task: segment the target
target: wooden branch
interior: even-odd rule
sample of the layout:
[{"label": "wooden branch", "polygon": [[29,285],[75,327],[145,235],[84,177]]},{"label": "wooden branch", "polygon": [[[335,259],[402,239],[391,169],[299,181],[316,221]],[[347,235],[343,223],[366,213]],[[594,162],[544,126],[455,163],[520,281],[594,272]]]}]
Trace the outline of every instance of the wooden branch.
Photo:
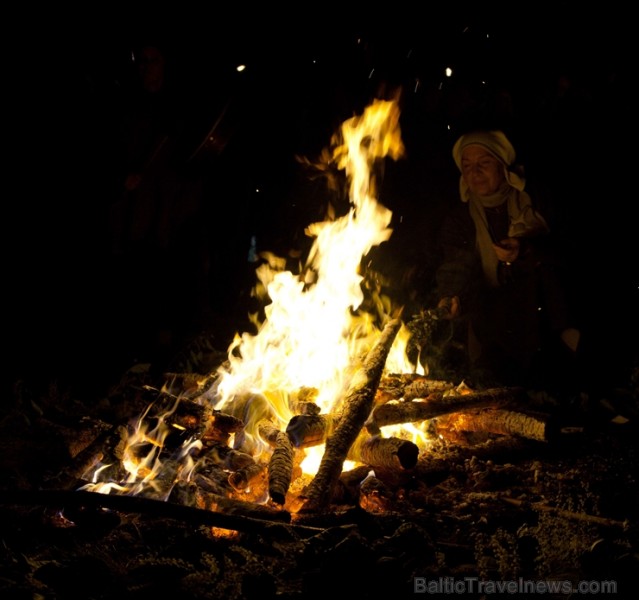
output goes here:
[{"label": "wooden branch", "polygon": [[488,406],[502,405],[508,402],[522,399],[525,394],[524,388],[494,388],[486,390],[462,395],[443,396],[429,401],[396,402],[388,403],[377,406],[373,411],[370,421],[370,425],[373,430],[383,426],[422,421],[443,415]]},{"label": "wooden branch", "polygon": [[486,408],[486,409],[475,410],[449,415],[437,420],[437,428],[443,430],[449,429],[455,431],[490,433],[494,434],[515,436],[533,440],[546,442],[555,437],[556,432],[549,415],[524,413],[510,410]]},{"label": "wooden branch", "polygon": [[196,495],[198,508],[217,511],[228,515],[235,514],[251,518],[266,518],[273,521],[289,523],[291,520],[291,516],[289,512],[269,505],[222,496],[199,489],[196,489]]},{"label": "wooden branch", "polygon": [[585,513],[577,513],[550,506],[540,502],[529,503],[524,501],[502,496],[502,500],[507,503],[520,508],[529,508],[533,510],[548,513],[575,521],[585,522],[608,527],[614,527],[625,529],[629,526],[628,521],[620,521],[608,518],[596,516]]},{"label": "wooden branch", "polygon": [[324,529],[300,525],[289,524],[290,515],[283,510],[276,520],[250,517],[239,514],[239,504],[235,505],[235,512],[229,514],[185,506],[134,496],[109,495],[92,492],[51,490],[47,491],[0,490],[0,505],[21,505],[65,507],[73,506],[80,507],[105,508],[121,512],[134,513],[179,520],[196,525],[203,525],[251,533],[267,533],[273,531],[273,527],[278,524],[305,537],[310,537],[319,533]]},{"label": "wooden branch", "polygon": [[342,470],[343,464],[351,447],[371,413],[377,388],[384,368],[387,357],[401,324],[400,319],[393,319],[386,324],[379,339],[364,361],[361,377],[356,376],[356,381],[351,387],[344,401],[344,408],[341,412],[339,422],[333,434],[327,439],[324,453],[317,472],[309,487],[307,498],[302,508],[303,511],[313,511],[325,509]]}]

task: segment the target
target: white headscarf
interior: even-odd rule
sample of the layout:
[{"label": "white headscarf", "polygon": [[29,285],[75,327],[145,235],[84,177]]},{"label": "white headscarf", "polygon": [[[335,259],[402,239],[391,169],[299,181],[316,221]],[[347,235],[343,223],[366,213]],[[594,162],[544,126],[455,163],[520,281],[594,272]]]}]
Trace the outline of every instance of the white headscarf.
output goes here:
[{"label": "white headscarf", "polygon": [[501,240],[492,240],[484,208],[500,206],[506,201],[509,218],[508,237],[529,237],[548,232],[548,226],[543,216],[534,209],[529,194],[524,191],[526,183],[522,168],[515,164],[516,153],[513,146],[503,132],[495,130],[493,131],[476,131],[460,136],[453,148],[453,157],[460,171],[463,150],[470,145],[479,145],[483,147],[502,163],[504,168],[505,182],[496,193],[489,196],[478,196],[471,192],[463,177],[460,177],[460,195],[462,202],[468,202],[470,214],[475,224],[477,243],[484,272],[490,284],[494,286],[499,286],[497,274],[498,260],[492,244]]}]

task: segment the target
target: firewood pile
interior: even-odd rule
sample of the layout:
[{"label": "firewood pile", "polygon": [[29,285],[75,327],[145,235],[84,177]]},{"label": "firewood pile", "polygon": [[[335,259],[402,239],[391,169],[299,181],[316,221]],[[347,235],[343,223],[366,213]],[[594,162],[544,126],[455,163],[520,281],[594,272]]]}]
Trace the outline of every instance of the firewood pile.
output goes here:
[{"label": "firewood pile", "polygon": [[[597,418],[563,418],[554,398],[517,388],[470,389],[462,383],[433,380],[413,374],[384,374],[384,359],[396,330],[393,322],[362,364],[363,377],[352,387],[335,415],[320,412],[311,390],[301,390],[294,402],[294,414],[285,428],[264,416],[257,427],[270,452],[257,458],[240,443],[247,427],[242,415],[260,396],[238,399],[239,410],[214,410],[208,401],[215,388],[216,374],[165,373],[159,383],[143,368],[128,372],[106,397],[90,405],[54,386],[39,391],[18,389],[2,420],[2,520],[4,564],[0,586],[4,597],[77,597],[148,597],[152,593],[175,594],[181,598],[299,598],[354,594],[365,598],[414,594],[415,581],[474,578],[485,580],[615,580],[619,592],[636,589],[633,572],[639,566],[637,440],[633,427],[605,425]],[[89,491],[99,462],[101,481],[126,482],[123,464],[127,437],[141,414],[148,423],[166,422],[168,429],[152,484],[128,493]],[[429,439],[426,448],[403,436],[385,435],[384,427],[406,424],[420,426]],[[324,445],[323,458],[314,475],[300,469],[307,449]],[[189,450],[197,466],[186,473],[183,447],[189,438],[199,442]],[[343,470],[344,461],[353,461],[355,468]]]}]

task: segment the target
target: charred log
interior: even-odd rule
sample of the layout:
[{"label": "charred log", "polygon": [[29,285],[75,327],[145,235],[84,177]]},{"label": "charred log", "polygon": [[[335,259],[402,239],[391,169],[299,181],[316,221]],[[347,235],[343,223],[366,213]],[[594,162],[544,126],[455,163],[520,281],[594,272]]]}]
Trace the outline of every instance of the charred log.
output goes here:
[{"label": "charred log", "polygon": [[232,415],[218,411],[212,411],[210,427],[226,434],[231,434],[242,430],[245,425],[244,421]]},{"label": "charred log", "polygon": [[73,426],[52,421],[45,418],[40,418],[38,424],[39,427],[52,432],[63,441],[70,458],[74,459],[84,450],[90,447],[99,437],[104,435],[112,429],[112,425],[103,421],[84,418],[78,423],[74,423]]},{"label": "charred log", "polygon": [[267,519],[274,521],[288,523],[292,520],[289,512],[266,504],[262,504],[221,496],[198,489],[196,492],[198,508],[220,512],[230,515],[239,515],[250,518],[259,519]]},{"label": "charred log", "polygon": [[174,396],[193,400],[199,397],[208,391],[216,381],[219,376],[216,372],[206,375],[190,372],[168,372],[163,374],[164,383],[163,388],[166,392]]},{"label": "charred log", "polygon": [[421,375],[411,374],[393,374],[383,377],[380,383],[377,394],[377,400],[380,404],[386,401],[403,399],[407,401],[417,398],[425,398],[434,393],[441,393],[455,388],[454,383],[438,380],[433,380]]},{"label": "charred log", "polygon": [[144,488],[140,493],[141,496],[158,500],[167,500],[177,480],[182,467],[182,462],[173,459],[169,459],[163,461],[159,472],[149,485]]},{"label": "charred log", "polygon": [[282,432],[278,437],[278,444],[272,454],[268,469],[269,489],[269,495],[274,502],[281,505],[284,504],[287,492],[291,482],[293,470],[294,449],[286,433]]},{"label": "charred log", "polygon": [[220,471],[217,477],[212,474],[197,473],[193,475],[192,481],[195,486],[207,492],[219,495],[227,495],[232,494],[233,490],[228,481],[228,474],[220,470]]},{"label": "charred log", "polygon": [[332,415],[320,414],[305,414],[292,417],[287,426],[286,431],[293,445],[298,448],[304,448],[323,444],[335,428],[336,424],[336,417]]},{"label": "charred log", "polygon": [[455,387],[454,383],[436,380],[432,380],[425,378],[419,378],[408,384],[404,389],[401,398],[406,401],[408,401],[419,398],[426,398],[433,394],[442,394],[447,391],[454,389]]},{"label": "charred log", "polygon": [[232,487],[237,491],[245,491],[255,481],[263,475],[265,467],[259,463],[252,462],[252,463],[230,474],[228,480]]},{"label": "charred log", "polygon": [[404,391],[407,385],[423,376],[412,373],[392,373],[384,375],[381,379],[377,390],[375,399],[376,403],[384,403],[393,400],[398,400],[404,395]]},{"label": "charred log", "polygon": [[235,416],[217,411],[213,411],[209,419],[208,425],[203,435],[203,442],[217,442],[223,444],[229,444],[231,434],[242,431],[245,425],[243,421]]},{"label": "charred log", "polygon": [[504,404],[508,402],[522,400],[526,391],[522,388],[493,388],[487,390],[461,395],[448,395],[425,401],[390,403],[379,405],[374,409],[368,426],[371,433],[376,433],[378,427],[428,420],[442,415],[484,407],[491,407]]},{"label": "charred log", "polygon": [[[284,523],[292,531],[306,537],[319,534],[323,530],[309,526],[290,524],[290,513],[284,511],[255,509],[255,505],[228,499],[214,499],[217,506],[222,508],[225,512],[218,512],[174,504],[141,497],[104,494],[80,491],[63,491],[55,490],[43,491],[1,490],[0,495],[0,503],[7,505],[27,505],[36,506],[104,508],[126,513],[137,513],[145,515],[178,520],[197,526],[203,525],[251,533],[265,533],[271,531],[274,525]],[[258,512],[260,517],[252,516]]]},{"label": "charred log", "polygon": [[310,485],[303,510],[308,511],[324,509],[342,470],[343,464],[351,447],[371,413],[377,388],[385,365],[386,359],[401,325],[400,319],[393,319],[387,323],[377,343],[369,353],[364,361],[361,378],[351,388],[344,401],[344,408],[340,415],[339,423],[334,432],[327,440],[325,451],[316,475]]},{"label": "charred log", "polygon": [[259,426],[260,435],[270,443],[274,448],[268,467],[269,494],[272,500],[278,504],[283,505],[292,479],[295,454],[295,450],[287,433],[279,430],[271,423],[262,421]]},{"label": "charred log", "polygon": [[578,513],[562,509],[555,506],[550,506],[542,502],[534,502],[532,503],[504,496],[502,500],[509,504],[519,508],[547,513],[573,521],[583,522],[593,524],[600,526],[622,529],[626,529],[630,524],[626,521],[621,521],[609,518],[583,513]]},{"label": "charred log", "polygon": [[232,472],[247,468],[256,463],[251,455],[245,452],[233,449],[227,446],[216,445],[207,449],[205,455],[203,456],[205,465],[211,464],[216,465],[220,468]]},{"label": "charred log", "polygon": [[539,441],[548,442],[556,436],[557,431],[548,415],[524,413],[510,410],[485,408],[446,416],[438,419],[436,427],[443,435],[446,431],[484,433],[514,436]]},{"label": "charred log", "polygon": [[405,470],[414,468],[417,463],[419,452],[417,445],[410,441],[394,437],[386,438],[377,436],[373,436],[364,440],[360,443],[356,442],[351,449],[348,455],[349,459],[375,467],[383,467],[396,468]]},{"label": "charred log", "polygon": [[166,420],[167,424],[173,427],[186,430],[191,435],[197,435],[203,431],[206,426],[207,412],[206,407],[186,399],[180,399],[179,403],[171,413],[167,416]]},{"label": "charred log", "polygon": [[113,426],[96,437],[93,442],[75,456],[70,465],[52,479],[50,486],[59,489],[71,489],[78,486],[78,482],[97,462],[110,463],[120,465],[123,455],[128,435],[126,427],[122,426]]}]

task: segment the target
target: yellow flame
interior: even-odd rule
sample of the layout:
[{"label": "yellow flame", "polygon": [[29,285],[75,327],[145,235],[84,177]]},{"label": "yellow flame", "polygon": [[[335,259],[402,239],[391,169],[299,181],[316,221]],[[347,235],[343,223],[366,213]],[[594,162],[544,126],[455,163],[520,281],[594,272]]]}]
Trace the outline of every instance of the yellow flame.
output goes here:
[{"label": "yellow flame", "polygon": [[350,182],[351,211],[343,217],[309,225],[305,231],[314,241],[306,262],[304,279],[280,268],[272,258],[257,269],[257,275],[269,299],[258,334],[239,334],[229,350],[229,368],[221,370],[218,390],[221,400],[217,407],[233,404],[233,399],[240,395],[258,392],[270,398],[281,398],[274,409],[282,423],[287,423],[292,415],[287,406],[286,396],[303,386],[316,388],[319,392],[316,402],[327,412],[334,409],[350,376],[355,359],[372,347],[379,332],[372,315],[358,311],[364,299],[361,260],[372,248],[389,239],[392,213],[376,201],[374,168],[379,160],[388,156],[395,159],[401,157],[404,151],[399,128],[399,109],[396,101],[375,100],[362,114],[346,121],[332,140],[334,161],[339,168],[344,170]]},{"label": "yellow flame", "polygon": [[[326,221],[309,224],[305,234],[314,239],[301,276],[285,270],[286,261],[268,252],[261,254],[265,261],[256,271],[258,281],[254,292],[267,301],[262,321],[251,315],[257,334],[238,333],[228,350],[228,364],[219,369],[215,406],[241,418],[244,423],[241,439],[242,449],[256,456],[269,448],[257,435],[261,419],[277,420],[284,430],[294,413],[290,403],[301,389],[314,389],[318,393],[312,398],[324,413],[339,410],[339,402],[351,380],[358,372],[359,361],[373,346],[381,333],[380,326],[389,315],[390,303],[379,297],[373,299],[376,315],[361,309],[365,296],[362,260],[372,248],[390,239],[392,212],[376,201],[376,171],[384,158],[400,159],[404,153],[399,124],[400,111],[396,100],[375,100],[362,114],[346,121],[331,140],[331,159],[337,167],[345,172],[349,186],[350,211],[340,218],[331,213]],[[91,484],[85,487],[101,492],[136,493],[148,486],[153,487],[162,467],[160,455],[170,429],[165,420],[175,407],[149,428],[144,414],[129,437],[122,463],[127,472],[126,482]],[[413,371],[415,367],[408,363],[405,352],[409,332],[402,327],[388,356],[386,368],[394,373]],[[194,467],[189,450],[195,442],[187,442],[181,450],[179,476],[188,480]],[[307,449],[302,469],[306,472],[316,472],[324,446]],[[412,431],[414,439],[422,437],[421,431]]]}]

